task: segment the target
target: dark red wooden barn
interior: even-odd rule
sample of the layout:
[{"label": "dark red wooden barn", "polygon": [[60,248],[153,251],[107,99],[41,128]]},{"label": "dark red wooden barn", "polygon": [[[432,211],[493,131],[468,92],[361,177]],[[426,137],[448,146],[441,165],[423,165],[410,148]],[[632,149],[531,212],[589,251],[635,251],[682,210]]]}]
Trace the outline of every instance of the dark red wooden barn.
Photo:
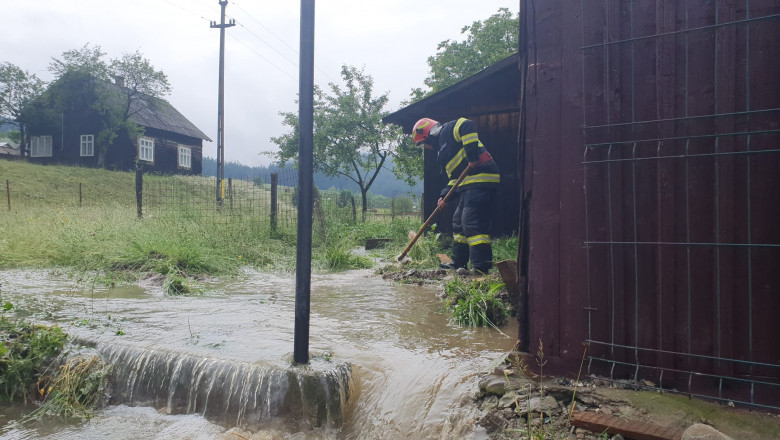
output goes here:
[{"label": "dark red wooden barn", "polygon": [[[775,0],[646,0],[544,1],[520,0],[520,43],[518,55],[385,118],[409,131],[415,119],[424,116],[445,120],[463,115],[476,120],[484,143],[494,152],[513,187],[504,189],[505,216],[497,220],[500,225],[512,223],[520,235],[519,271],[523,276],[529,304],[521,343],[532,352],[541,343],[552,365],[576,374],[587,342],[587,370],[616,378],[645,378],[662,387],[761,407],[780,408],[780,346],[774,338],[780,331],[780,53],[780,4]],[[513,159],[517,168],[505,166]]]}]

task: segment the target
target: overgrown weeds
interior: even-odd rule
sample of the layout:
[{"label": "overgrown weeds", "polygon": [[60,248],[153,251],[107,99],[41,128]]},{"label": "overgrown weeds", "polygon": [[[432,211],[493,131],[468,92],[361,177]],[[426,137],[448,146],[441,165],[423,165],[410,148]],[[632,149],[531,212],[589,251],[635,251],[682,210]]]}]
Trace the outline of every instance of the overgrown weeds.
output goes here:
[{"label": "overgrown weeds", "polygon": [[0,321],[0,396],[3,400],[10,401],[17,397],[28,398],[27,391],[29,386],[35,382],[42,365],[62,351],[67,335],[57,326],[50,327],[19,322],[15,322],[2,317]]},{"label": "overgrown weeds", "polygon": [[99,356],[95,355],[90,357],[78,357],[68,360],[64,365],[60,366],[58,372],[49,384],[39,382],[39,393],[44,396],[44,402],[32,413],[27,418],[32,419],[47,416],[82,418],[90,418],[95,410],[107,401],[107,379],[112,367],[105,364]]},{"label": "overgrown weeds", "polygon": [[445,288],[446,302],[452,311],[454,320],[462,325],[475,327],[484,326],[495,327],[506,323],[510,314],[506,305],[497,295],[504,287],[504,283],[493,277],[489,277],[482,279],[470,279],[455,277],[446,283]]}]

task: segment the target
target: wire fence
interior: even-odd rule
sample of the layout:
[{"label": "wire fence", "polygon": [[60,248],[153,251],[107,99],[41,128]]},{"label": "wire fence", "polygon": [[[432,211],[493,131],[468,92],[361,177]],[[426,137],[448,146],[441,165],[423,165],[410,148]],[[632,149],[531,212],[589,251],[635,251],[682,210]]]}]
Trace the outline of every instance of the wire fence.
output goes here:
[{"label": "wire fence", "polygon": [[650,2],[621,2],[606,0],[583,7],[582,79],[586,90],[582,112],[584,182],[588,311],[589,365],[608,367],[610,376],[652,377],[661,389],[672,387],[690,394],[766,408],[780,409],[780,369],[778,344],[766,336],[777,332],[780,238],[778,231],[778,194],[780,93],[754,87],[776,77],[776,68],[762,62],[778,54],[775,43],[780,23],[780,7],[760,0],[745,0],[740,7],[723,7],[720,2],[692,5],[679,3],[666,10]]},{"label": "wire fence", "polygon": [[[134,177],[132,173],[116,173],[117,182],[106,186],[68,181],[13,182],[8,180],[2,181],[5,205],[0,209],[0,213],[27,212],[52,208],[135,207],[135,214],[141,217],[167,216],[197,218],[217,225],[221,223],[241,223],[253,229],[271,229],[293,234],[297,227],[298,178],[296,170],[289,169],[278,172],[238,179],[224,179],[221,191],[221,204],[217,200],[216,177],[139,175]],[[402,217],[421,218],[421,195],[399,192],[392,197],[367,194],[365,214],[361,195],[348,190],[331,189],[323,190],[314,188],[314,226],[325,229],[326,224],[354,224],[361,221],[389,221]]]}]

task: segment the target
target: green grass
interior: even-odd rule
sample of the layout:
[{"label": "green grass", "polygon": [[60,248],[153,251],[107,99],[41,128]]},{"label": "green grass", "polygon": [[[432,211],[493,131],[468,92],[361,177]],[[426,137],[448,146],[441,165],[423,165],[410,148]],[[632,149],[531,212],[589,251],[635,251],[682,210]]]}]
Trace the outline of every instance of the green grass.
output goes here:
[{"label": "green grass", "polygon": [[506,305],[495,296],[505,285],[493,276],[482,279],[467,279],[456,276],[445,285],[446,301],[452,312],[454,320],[462,325],[475,327],[486,326],[496,326],[505,324],[510,314]]},{"label": "green grass", "polygon": [[60,353],[67,338],[66,334],[57,326],[49,327],[8,320],[4,317],[0,317],[0,399],[9,401],[19,397],[27,398],[26,392],[31,384],[35,383],[43,363],[48,359]]},{"label": "green grass", "polygon": [[[68,268],[78,271],[95,271],[109,274],[104,279],[129,279],[119,273],[154,273],[185,277],[201,274],[218,275],[236,274],[243,265],[265,270],[290,271],[295,269],[296,249],[296,223],[291,191],[281,191],[279,205],[281,217],[277,231],[270,230],[267,190],[245,182],[235,181],[233,186],[235,198],[217,210],[212,201],[214,179],[195,176],[144,176],[144,217],[140,219],[136,216],[135,173],[67,166],[46,166],[17,161],[0,161],[0,176],[10,182],[11,210],[0,204],[0,268]],[[354,254],[353,249],[363,247],[367,238],[389,238],[392,242],[370,255],[391,260],[403,250],[409,241],[408,232],[418,230],[422,221],[416,217],[398,217],[394,220],[372,220],[355,223],[326,197],[322,197],[322,215],[315,215],[312,256],[315,270],[334,271],[371,267],[371,258]],[[447,239],[430,231],[419,239],[409,254],[416,268],[436,268],[439,263],[436,253],[449,253]],[[517,238],[494,241],[495,259],[516,258]],[[81,205],[79,205],[79,185],[81,185]]]}]

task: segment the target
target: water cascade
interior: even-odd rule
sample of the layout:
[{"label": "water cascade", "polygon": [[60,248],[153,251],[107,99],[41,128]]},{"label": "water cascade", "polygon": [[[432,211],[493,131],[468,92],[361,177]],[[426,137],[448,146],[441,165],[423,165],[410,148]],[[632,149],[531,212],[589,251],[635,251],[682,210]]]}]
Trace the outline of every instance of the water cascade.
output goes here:
[{"label": "water cascade", "polygon": [[326,369],[309,366],[292,366],[286,369],[255,363],[238,362],[213,358],[205,358],[145,348],[106,344],[96,347],[106,362],[114,366],[111,374],[112,380],[111,404],[152,406],[171,414],[199,414],[216,423],[255,430],[272,425],[279,425],[291,430],[305,430],[322,427],[338,427],[342,424],[350,393],[351,367],[347,364],[333,365]]}]

